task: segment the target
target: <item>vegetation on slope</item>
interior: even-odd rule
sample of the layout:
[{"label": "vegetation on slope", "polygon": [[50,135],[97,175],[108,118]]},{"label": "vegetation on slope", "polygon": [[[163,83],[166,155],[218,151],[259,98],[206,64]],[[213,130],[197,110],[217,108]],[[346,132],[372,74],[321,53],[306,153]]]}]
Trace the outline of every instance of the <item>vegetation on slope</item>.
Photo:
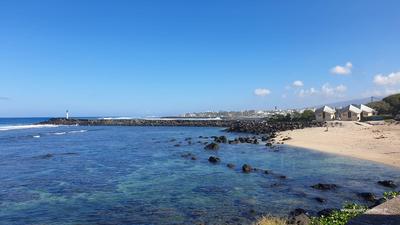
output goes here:
[{"label": "vegetation on slope", "polygon": [[398,114],[400,114],[400,93],[398,94],[396,94],[385,97],[382,101],[378,101],[372,102],[368,104],[367,105],[372,108],[376,110],[377,110],[379,115],[383,115],[390,114],[394,116]]}]

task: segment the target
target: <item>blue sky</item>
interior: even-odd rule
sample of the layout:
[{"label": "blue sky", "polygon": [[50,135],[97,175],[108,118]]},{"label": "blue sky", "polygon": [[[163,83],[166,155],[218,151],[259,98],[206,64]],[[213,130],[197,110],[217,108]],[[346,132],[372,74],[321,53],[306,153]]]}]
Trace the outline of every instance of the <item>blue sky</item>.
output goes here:
[{"label": "blue sky", "polygon": [[115,115],[124,116],[167,115],[193,111],[254,109],[293,108],[371,96],[386,95],[400,90],[400,16],[398,12],[400,2],[395,0],[311,1],[239,1],[235,0],[215,1],[151,1],[101,1],[55,0],[25,1],[0,1],[0,116],[61,116],[68,108],[74,116],[102,116]]}]

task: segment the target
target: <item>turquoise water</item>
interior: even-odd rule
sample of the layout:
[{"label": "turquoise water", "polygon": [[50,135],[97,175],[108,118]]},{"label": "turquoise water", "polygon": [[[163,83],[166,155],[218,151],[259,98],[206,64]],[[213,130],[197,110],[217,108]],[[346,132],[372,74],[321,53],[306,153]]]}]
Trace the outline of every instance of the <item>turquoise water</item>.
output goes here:
[{"label": "turquoise water", "polygon": [[[163,127],[87,127],[71,126],[28,128],[22,127],[33,121],[2,121],[0,128],[0,224],[191,224],[203,222],[209,224],[248,224],[261,214],[285,215],[294,208],[304,208],[315,212],[326,208],[339,207],[348,200],[363,203],[357,196],[357,192],[372,192],[378,195],[389,190],[376,184],[377,180],[390,179],[400,183],[400,170],[394,168],[359,160],[281,146],[277,152],[262,145],[241,144],[237,145],[221,145],[219,152],[211,152],[203,149],[205,139],[198,136],[229,135],[232,139],[237,134],[228,134],[217,128]],[[271,170],[274,174],[253,173],[245,174],[240,171],[240,166],[246,162],[254,167]],[[336,184],[341,187],[334,191],[322,191],[314,190],[309,186],[319,182]],[[210,155],[221,157],[221,164],[211,165],[207,160]],[[193,153],[197,160],[181,157],[184,153]],[[315,196],[327,199],[327,203],[321,204],[314,200]],[[233,163],[238,166],[233,170],[226,167],[226,163]],[[185,138],[192,138],[191,146]],[[285,175],[288,179],[282,179],[279,175]]]}]

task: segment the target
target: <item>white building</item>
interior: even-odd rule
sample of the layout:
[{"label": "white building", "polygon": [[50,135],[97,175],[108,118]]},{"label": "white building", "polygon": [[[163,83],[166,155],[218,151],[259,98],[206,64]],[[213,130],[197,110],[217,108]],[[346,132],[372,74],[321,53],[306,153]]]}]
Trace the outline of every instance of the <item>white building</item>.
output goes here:
[{"label": "white building", "polygon": [[341,109],[339,114],[342,121],[359,121],[361,120],[361,116],[362,110],[353,105],[349,105]]},{"label": "white building", "polygon": [[321,122],[326,121],[330,121],[335,120],[335,114],[336,110],[328,106],[324,106],[315,110],[315,116],[317,121]]},{"label": "white building", "polygon": [[373,116],[377,114],[377,111],[365,105],[361,104],[362,105],[357,105],[358,108],[362,111],[361,115],[361,119],[368,117]]}]

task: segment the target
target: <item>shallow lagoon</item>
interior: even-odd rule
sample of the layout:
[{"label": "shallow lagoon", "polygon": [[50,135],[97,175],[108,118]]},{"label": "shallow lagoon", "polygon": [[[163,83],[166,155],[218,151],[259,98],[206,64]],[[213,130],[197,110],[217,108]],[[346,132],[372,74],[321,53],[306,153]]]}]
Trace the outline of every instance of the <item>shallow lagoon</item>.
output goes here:
[{"label": "shallow lagoon", "polygon": [[[234,145],[222,144],[220,150],[216,152],[203,150],[204,145],[197,141],[208,141],[198,136],[229,135],[232,139],[236,134],[227,134],[216,128],[162,127],[86,127],[63,126],[55,128],[27,129],[0,131],[0,224],[190,224],[204,222],[208,224],[248,224],[261,214],[285,215],[294,208],[303,208],[316,212],[325,208],[339,207],[347,201],[363,202],[357,196],[357,192],[372,192],[379,195],[389,190],[376,184],[378,180],[391,179],[400,184],[400,170],[395,168],[364,161],[284,146],[279,147],[278,152],[261,145],[244,144]],[[274,174],[251,173],[245,174],[241,172],[240,168],[246,162],[254,167],[271,170]],[[322,191],[314,190],[309,186],[319,182],[339,184],[340,188],[333,191]],[[221,158],[222,162],[216,165],[210,164],[207,160],[212,154]],[[197,161],[181,157],[183,153],[196,154]],[[232,170],[226,167],[227,162],[237,164],[237,169]],[[323,204],[317,202],[314,197],[323,197],[328,201]],[[188,136],[192,138],[192,146],[185,141]],[[278,175],[285,175],[288,179],[281,179]],[[179,141],[182,146],[174,147]]]}]

